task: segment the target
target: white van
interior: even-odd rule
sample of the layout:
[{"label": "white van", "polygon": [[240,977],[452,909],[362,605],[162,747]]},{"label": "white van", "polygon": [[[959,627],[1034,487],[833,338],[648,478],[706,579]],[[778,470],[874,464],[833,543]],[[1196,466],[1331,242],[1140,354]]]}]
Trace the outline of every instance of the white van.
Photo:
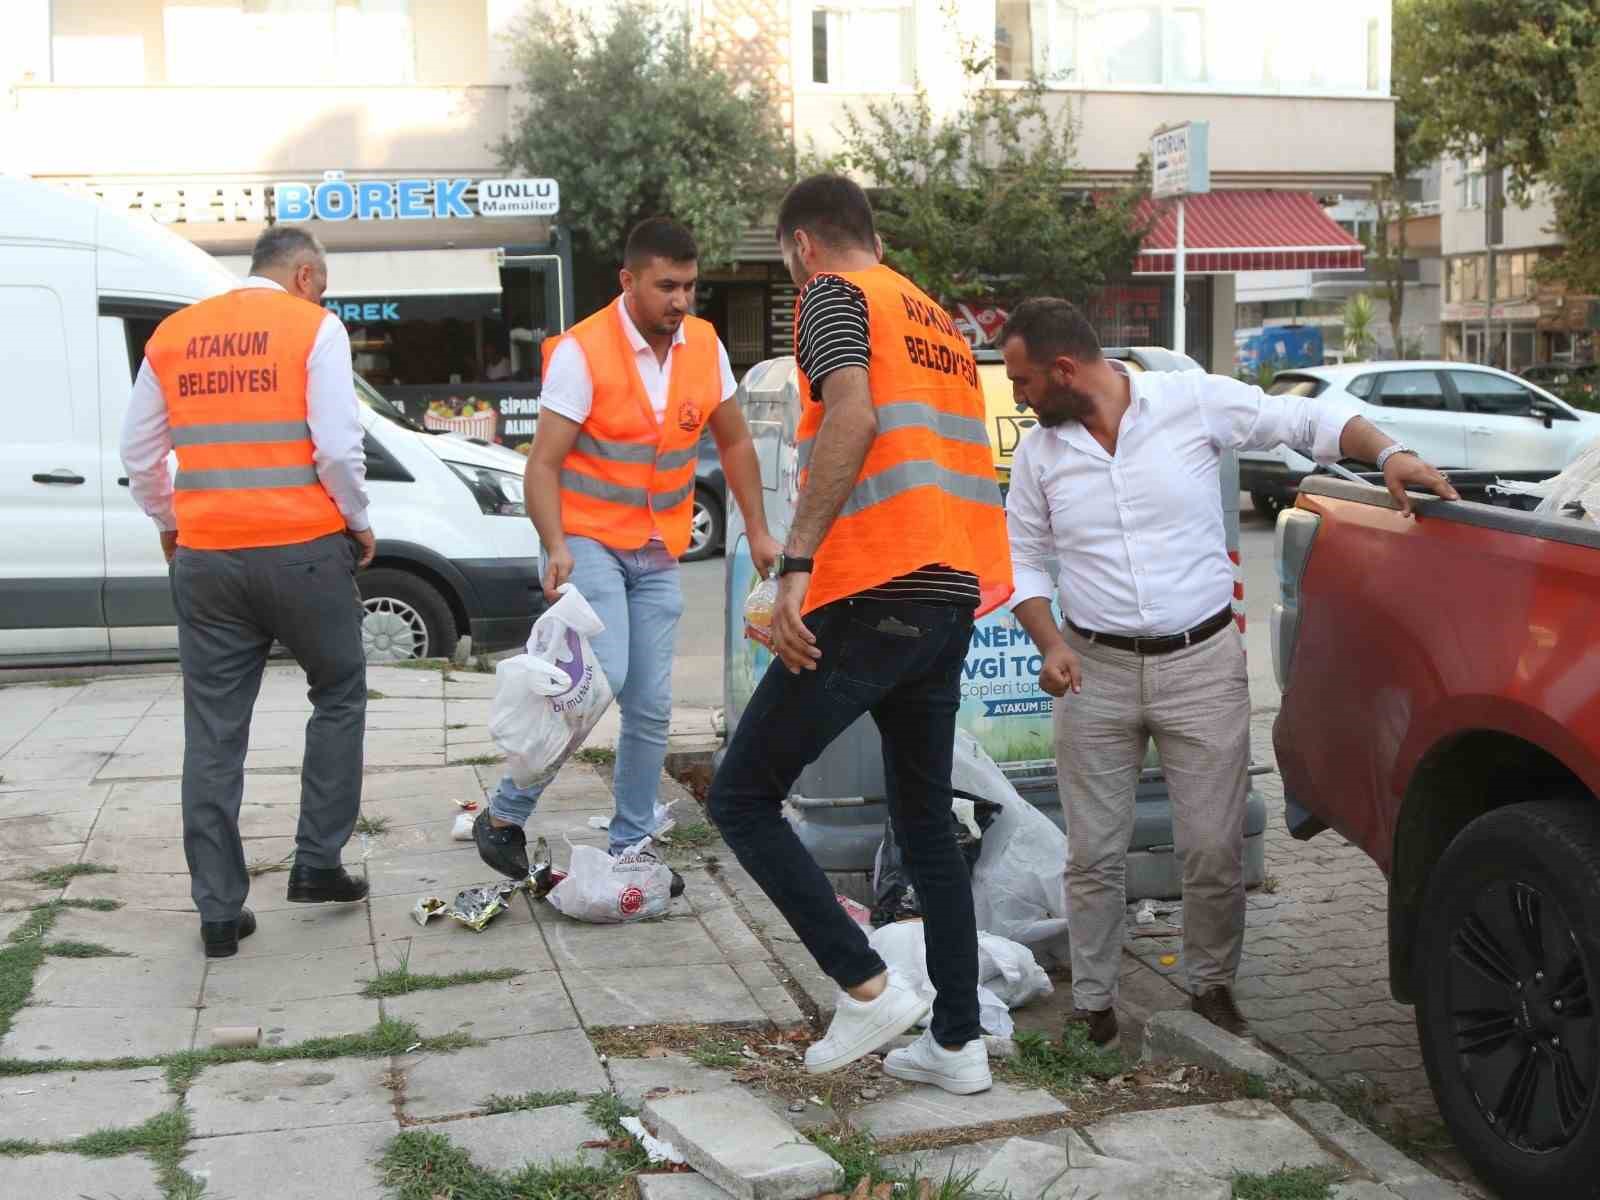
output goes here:
[{"label": "white van", "polygon": [[[122,216],[91,201],[27,179],[0,178],[0,624],[0,666],[174,659],[177,642],[168,578],[155,526],[131,500],[118,453],[123,416],[146,340],[166,314],[239,284],[217,260],[154,222]],[[471,633],[475,651],[521,643],[544,600],[538,584],[539,540],[523,509],[523,457],[504,447],[423,431],[358,378],[377,559],[357,579],[367,612],[362,630],[370,662],[450,655],[461,635]]]}]

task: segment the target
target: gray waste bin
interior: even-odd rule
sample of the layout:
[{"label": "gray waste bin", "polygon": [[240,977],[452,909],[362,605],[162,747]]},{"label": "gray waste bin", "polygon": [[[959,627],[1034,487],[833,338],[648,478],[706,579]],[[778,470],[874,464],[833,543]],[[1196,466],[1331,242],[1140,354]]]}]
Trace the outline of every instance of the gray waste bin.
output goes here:
[{"label": "gray waste bin", "polygon": [[[1022,795],[1064,828],[1062,806],[1055,770],[1050,698],[1037,687],[1038,661],[1031,640],[1008,612],[998,612],[979,620],[968,659],[959,722],[1000,765]],[[843,893],[868,900],[870,872],[886,818],[884,775],[877,729],[866,716],[847,729],[799,778],[789,802],[789,816],[801,839]],[[758,364],[747,373],[737,394],[756,444],[768,524],[780,541],[789,528],[798,494],[796,431],[801,410],[794,359],[786,356]],[[726,610],[724,695],[728,730],[734,729],[772,655],[743,636],[742,604],[757,581],[740,513],[730,505],[726,538]],[[1152,752],[1140,783],[1128,869],[1128,898],[1175,898],[1182,892],[1173,852],[1169,795]],[[1249,795],[1246,824],[1246,881],[1258,885],[1264,875],[1265,804],[1254,790]],[[1236,553],[1239,542],[1237,463],[1230,458],[1223,464],[1222,493],[1229,548]]]}]

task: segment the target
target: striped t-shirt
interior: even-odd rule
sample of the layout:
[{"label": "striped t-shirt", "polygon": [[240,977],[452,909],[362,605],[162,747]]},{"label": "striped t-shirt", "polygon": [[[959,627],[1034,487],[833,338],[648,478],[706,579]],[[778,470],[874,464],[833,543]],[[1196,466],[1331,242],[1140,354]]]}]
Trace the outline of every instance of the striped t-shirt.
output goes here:
[{"label": "striped t-shirt", "polygon": [[[822,381],[834,371],[846,366],[869,368],[870,348],[867,302],[861,289],[839,275],[819,274],[808,282],[798,297],[799,313],[796,335],[796,359],[811,386],[811,402],[822,403]],[[977,576],[940,564],[931,564],[857,594],[859,598],[931,604],[951,604],[976,608],[980,598]]]}]

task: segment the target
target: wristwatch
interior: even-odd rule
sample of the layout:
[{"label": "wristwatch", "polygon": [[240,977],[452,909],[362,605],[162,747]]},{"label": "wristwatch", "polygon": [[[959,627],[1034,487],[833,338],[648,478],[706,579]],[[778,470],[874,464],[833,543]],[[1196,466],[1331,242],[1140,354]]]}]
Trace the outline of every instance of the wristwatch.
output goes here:
[{"label": "wristwatch", "polygon": [[1410,454],[1417,457],[1417,451],[1399,442],[1395,442],[1381,450],[1375,464],[1379,472],[1383,471],[1388,461],[1397,454]]},{"label": "wristwatch", "polygon": [[814,561],[810,558],[803,558],[780,552],[776,562],[776,575],[781,576],[799,573],[809,574],[814,572]]}]

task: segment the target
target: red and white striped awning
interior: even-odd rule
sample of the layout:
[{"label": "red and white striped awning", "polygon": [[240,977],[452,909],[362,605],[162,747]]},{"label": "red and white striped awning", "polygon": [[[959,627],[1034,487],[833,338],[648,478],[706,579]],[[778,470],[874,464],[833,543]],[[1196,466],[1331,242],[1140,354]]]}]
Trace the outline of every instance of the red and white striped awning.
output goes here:
[{"label": "red and white striped awning", "polygon": [[[1187,197],[1185,215],[1186,272],[1219,274],[1271,270],[1364,271],[1366,249],[1357,239],[1331,219],[1309,192],[1251,190],[1214,192]],[[1155,218],[1135,261],[1135,275],[1170,275],[1175,272],[1176,202],[1145,200],[1140,210],[1141,219]]]}]

